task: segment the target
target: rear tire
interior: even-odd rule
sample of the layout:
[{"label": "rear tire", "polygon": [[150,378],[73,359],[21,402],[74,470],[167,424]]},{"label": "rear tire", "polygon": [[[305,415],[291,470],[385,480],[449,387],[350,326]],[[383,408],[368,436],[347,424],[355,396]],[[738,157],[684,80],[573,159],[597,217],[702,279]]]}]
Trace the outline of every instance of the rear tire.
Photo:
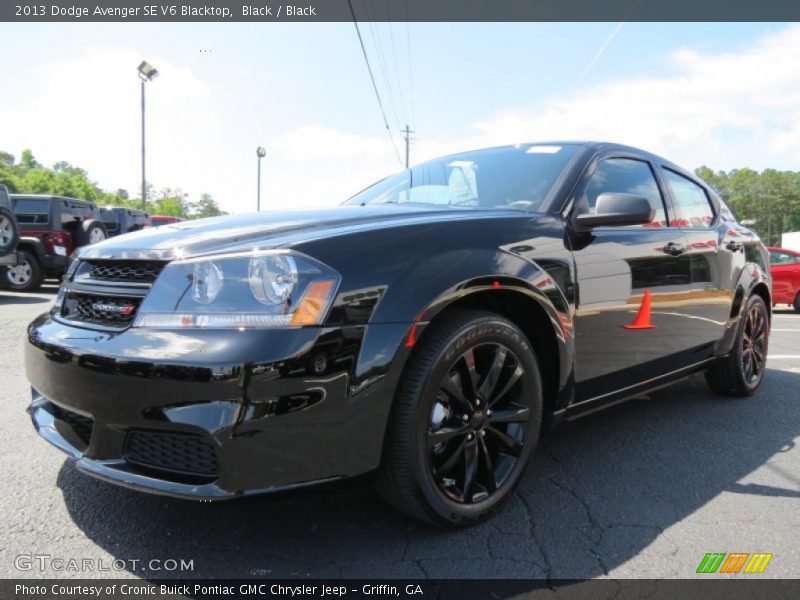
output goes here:
[{"label": "rear tire", "polygon": [[396,394],[388,427],[383,459],[376,481],[376,488],[386,501],[398,509],[423,522],[440,526],[463,527],[485,520],[507,499],[523,474],[528,459],[537,443],[541,427],[543,402],[540,372],[535,355],[524,333],[510,321],[493,313],[474,310],[456,310],[430,325],[412,353]]},{"label": "rear tire", "polygon": [[748,396],[754,393],[762,381],[766,366],[770,323],[767,307],[763,299],[757,295],[753,295],[748,300],[742,313],[734,345],[730,353],[725,359],[709,368],[705,374],[707,383],[715,393],[734,396]]},{"label": "rear tire", "polygon": [[798,291],[798,293],[795,298],[793,305],[795,312],[800,313],[800,291]]},{"label": "rear tire", "polygon": [[35,255],[27,250],[20,250],[19,264],[14,267],[8,267],[6,270],[6,281],[10,289],[23,292],[31,292],[40,288],[44,278],[44,272]]}]

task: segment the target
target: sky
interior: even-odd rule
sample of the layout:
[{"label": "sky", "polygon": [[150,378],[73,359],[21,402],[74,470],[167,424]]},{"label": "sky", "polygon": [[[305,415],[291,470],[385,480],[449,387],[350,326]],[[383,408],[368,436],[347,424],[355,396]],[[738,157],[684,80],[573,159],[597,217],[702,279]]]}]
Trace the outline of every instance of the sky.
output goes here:
[{"label": "sky", "polygon": [[71,24],[0,24],[4,84],[0,96],[0,149],[18,156],[27,147],[46,166],[62,160],[84,168],[102,189],[126,188],[137,197],[141,179],[139,81],[135,68],[143,58],[159,69],[160,76],[147,86],[147,176],[156,189],[180,188],[193,199],[209,192],[226,211],[238,213],[255,210],[258,145],[268,149],[262,164],[262,210],[336,204],[378,179],[399,170],[404,149],[400,131],[407,123],[412,129],[411,164],[455,151],[519,142],[576,139],[604,140],[631,144],[663,155],[684,167],[800,169],[800,24],[760,23],[442,23],[363,23],[359,24],[394,141],[386,131],[353,23]]}]

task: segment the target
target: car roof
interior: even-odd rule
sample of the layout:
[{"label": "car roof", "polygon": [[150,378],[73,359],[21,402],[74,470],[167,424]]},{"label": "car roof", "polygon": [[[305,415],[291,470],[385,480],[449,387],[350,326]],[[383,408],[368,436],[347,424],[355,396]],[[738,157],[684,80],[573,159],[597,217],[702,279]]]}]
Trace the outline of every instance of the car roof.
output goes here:
[{"label": "car roof", "polygon": [[148,214],[140,209],[125,207],[115,206],[103,205],[99,207],[101,210],[114,211],[126,211],[137,214]]},{"label": "car roof", "polygon": [[767,248],[770,251],[775,251],[782,252],[790,254],[797,256],[800,256],[800,252],[790,249],[778,247],[771,247],[771,246]]},{"label": "car roof", "polygon": [[555,140],[553,141],[545,141],[523,142],[492,147],[474,149],[443,156],[438,158],[449,158],[461,156],[465,154],[487,150],[509,149],[524,146],[579,146],[588,151],[598,152],[605,151],[618,151],[624,153],[637,154],[685,175],[697,181],[701,181],[694,173],[668,160],[663,157],[637,147],[614,142],[591,140]]},{"label": "car roof", "polygon": [[47,194],[36,194],[18,193],[13,194],[9,194],[11,198],[28,198],[50,200],[65,200],[79,202],[94,205],[95,203],[88,200],[75,198],[71,197]]}]

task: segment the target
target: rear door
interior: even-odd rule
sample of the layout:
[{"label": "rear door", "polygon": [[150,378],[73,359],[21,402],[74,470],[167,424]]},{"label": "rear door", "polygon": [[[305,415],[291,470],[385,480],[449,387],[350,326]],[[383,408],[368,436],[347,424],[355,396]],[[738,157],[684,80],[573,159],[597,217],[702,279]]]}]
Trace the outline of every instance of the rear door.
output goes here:
[{"label": "rear door", "polygon": [[664,195],[652,164],[645,158],[628,154],[606,154],[595,160],[584,175],[572,200],[576,211],[592,211],[597,198],[602,193],[628,193],[646,197],[655,209],[655,220],[643,226],[599,227],[586,234],[576,234],[572,241],[578,284],[578,298],[576,314],[576,388],[578,402],[598,398],[680,368],[692,361],[684,354],[692,345],[690,318],[679,310],[691,285],[690,265],[687,259],[674,250],[684,248],[687,242],[683,232],[669,223]]},{"label": "rear door", "polygon": [[683,256],[690,266],[692,281],[680,311],[691,317],[693,341],[699,354],[723,337],[733,302],[733,298],[739,275],[745,264],[746,239],[740,233],[735,223],[720,218],[705,188],[686,175],[665,166],[660,170],[674,213],[671,221],[682,230],[688,241]]}]

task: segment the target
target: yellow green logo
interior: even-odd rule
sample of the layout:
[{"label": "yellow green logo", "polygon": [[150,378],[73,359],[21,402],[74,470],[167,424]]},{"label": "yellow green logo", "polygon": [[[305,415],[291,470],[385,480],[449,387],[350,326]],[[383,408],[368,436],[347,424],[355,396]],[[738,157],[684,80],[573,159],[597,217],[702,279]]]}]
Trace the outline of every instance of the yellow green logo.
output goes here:
[{"label": "yellow green logo", "polygon": [[763,573],[774,555],[771,553],[706,553],[697,568],[696,572],[703,574],[737,574],[741,573],[750,574],[758,574]]}]

